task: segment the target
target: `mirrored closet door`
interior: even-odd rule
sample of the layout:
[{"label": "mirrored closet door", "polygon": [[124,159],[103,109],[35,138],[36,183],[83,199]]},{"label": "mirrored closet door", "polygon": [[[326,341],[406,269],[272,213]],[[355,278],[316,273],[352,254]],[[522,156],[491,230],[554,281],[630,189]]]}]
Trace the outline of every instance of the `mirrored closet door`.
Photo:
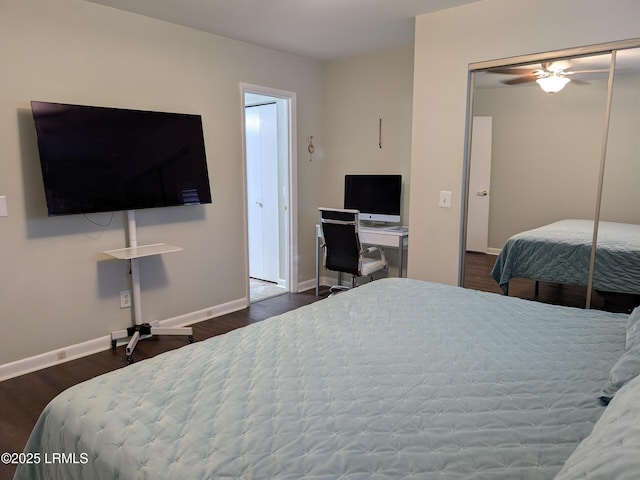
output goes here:
[{"label": "mirrored closet door", "polygon": [[[626,188],[638,180],[639,159],[629,165],[638,149],[639,134],[629,135],[624,132],[638,132],[640,65],[633,64],[639,42],[629,41],[616,44],[471,65],[470,112],[467,145],[465,230],[461,282],[463,286],[548,302],[581,307],[608,308],[615,290],[591,281],[603,275],[602,262],[613,269],[618,268],[592,247],[602,221],[608,220],[636,226],[640,224],[637,189]],[[631,264],[627,269],[640,272],[640,264]],[[613,87],[621,86],[619,94]]]},{"label": "mirrored closet door", "polygon": [[640,78],[640,48],[620,49],[615,52],[614,73],[605,160],[603,167],[601,200],[599,204],[599,219],[594,262],[592,306],[598,308],[598,299],[602,297],[608,310],[627,311],[640,303]]}]

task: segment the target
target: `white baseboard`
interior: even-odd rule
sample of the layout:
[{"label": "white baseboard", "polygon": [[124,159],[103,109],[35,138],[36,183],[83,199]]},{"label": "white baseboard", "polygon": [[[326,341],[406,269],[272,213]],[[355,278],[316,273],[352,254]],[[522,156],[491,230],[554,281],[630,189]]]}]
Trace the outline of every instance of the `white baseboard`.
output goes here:
[{"label": "white baseboard", "polygon": [[[312,289],[315,289],[316,285],[316,281],[315,278],[299,283],[298,286],[298,292],[301,292]],[[335,278],[320,276],[320,286],[332,285],[336,282]]]},{"label": "white baseboard", "polygon": [[161,327],[181,327],[191,325],[195,323],[220,316],[240,310],[247,307],[249,304],[248,298],[242,298],[221,305],[210,307],[196,311],[159,321]]},{"label": "white baseboard", "polygon": [[306,281],[298,283],[298,292],[303,292],[307,290],[314,289],[315,289],[315,279],[311,279]]},{"label": "white baseboard", "polygon": [[9,363],[0,366],[0,381],[5,380],[29,373],[95,353],[111,348],[111,335],[102,337],[66,347]]},{"label": "white baseboard", "polygon": [[[5,380],[63,363],[110,349],[111,345],[111,334],[95,339],[51,351],[31,357],[8,363],[0,366],[0,381]],[[229,302],[159,321],[161,327],[182,327],[237,311],[247,307],[249,303],[247,297]]]}]

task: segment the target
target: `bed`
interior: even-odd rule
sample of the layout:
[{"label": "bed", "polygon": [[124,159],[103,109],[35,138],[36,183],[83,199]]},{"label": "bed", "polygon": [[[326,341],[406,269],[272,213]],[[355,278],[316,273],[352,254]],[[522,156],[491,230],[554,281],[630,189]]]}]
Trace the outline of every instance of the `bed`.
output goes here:
[{"label": "bed", "polygon": [[[492,278],[499,284],[504,293],[508,293],[509,281],[513,278],[527,278],[535,280],[571,285],[587,285],[593,232],[593,220],[568,219],[516,234],[508,239],[497,258],[491,273]],[[600,221],[599,224],[593,287],[596,291],[640,295],[640,225]]]},{"label": "bed", "polygon": [[[42,413],[24,450],[44,460],[72,454],[64,461],[22,464],[16,472],[15,480],[55,478],[76,479],[216,479],[220,478],[267,479],[551,479],[562,470],[566,480],[584,467],[580,454],[571,466],[565,462],[592,430],[604,411],[614,408],[635,373],[635,363],[627,361],[616,375],[610,373],[625,355],[630,315],[554,306],[488,293],[408,279],[383,279],[270,319],[129,366],[72,387],[53,400]],[[640,469],[639,448],[632,448],[631,465]],[[630,395],[640,396],[640,385]],[[605,408],[603,398],[614,400]]]}]

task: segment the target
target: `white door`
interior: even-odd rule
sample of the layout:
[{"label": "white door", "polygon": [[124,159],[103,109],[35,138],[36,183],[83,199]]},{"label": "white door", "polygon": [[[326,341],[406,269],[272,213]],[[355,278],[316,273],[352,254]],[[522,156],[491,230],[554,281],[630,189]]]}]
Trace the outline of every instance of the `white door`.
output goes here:
[{"label": "white door", "polygon": [[492,117],[474,117],[472,126],[471,153],[468,202],[466,251],[486,253],[488,249],[488,239],[490,192]]},{"label": "white door", "polygon": [[278,206],[278,168],[277,145],[277,107],[275,103],[245,107],[246,160],[247,164],[247,194],[249,254],[249,277],[275,282],[279,281],[279,229]]}]

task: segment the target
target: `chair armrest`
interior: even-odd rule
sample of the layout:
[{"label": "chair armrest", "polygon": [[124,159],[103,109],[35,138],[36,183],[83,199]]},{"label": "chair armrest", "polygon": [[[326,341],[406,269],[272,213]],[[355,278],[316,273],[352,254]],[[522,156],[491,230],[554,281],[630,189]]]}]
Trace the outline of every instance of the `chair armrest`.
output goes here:
[{"label": "chair armrest", "polygon": [[367,254],[370,253],[379,252],[380,254],[380,258],[385,262],[383,263],[387,264],[386,256],[383,248],[381,247],[374,246],[370,246],[363,250],[361,255]]}]

